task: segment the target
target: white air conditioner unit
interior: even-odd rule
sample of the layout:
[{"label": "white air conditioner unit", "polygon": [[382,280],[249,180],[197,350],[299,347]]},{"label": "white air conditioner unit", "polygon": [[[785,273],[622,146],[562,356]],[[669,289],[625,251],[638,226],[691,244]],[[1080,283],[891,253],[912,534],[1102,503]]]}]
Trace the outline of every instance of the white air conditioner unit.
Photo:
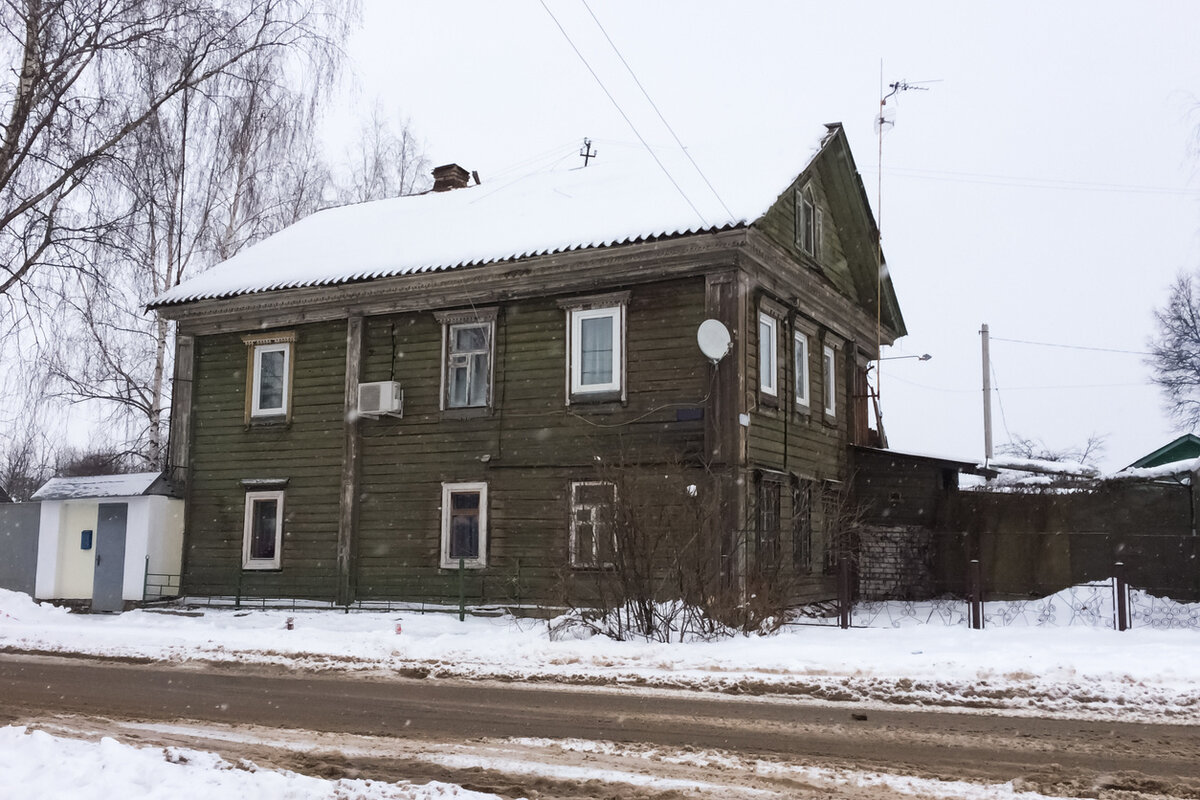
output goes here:
[{"label": "white air conditioner unit", "polygon": [[358,412],[360,416],[371,417],[377,417],[383,415],[402,417],[403,413],[403,391],[399,383],[395,381],[360,383],[358,387]]}]

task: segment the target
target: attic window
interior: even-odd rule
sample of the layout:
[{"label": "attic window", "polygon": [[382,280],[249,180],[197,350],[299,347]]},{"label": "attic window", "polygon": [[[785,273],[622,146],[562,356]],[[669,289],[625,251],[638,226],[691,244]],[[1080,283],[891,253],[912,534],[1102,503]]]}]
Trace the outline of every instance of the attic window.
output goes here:
[{"label": "attic window", "polygon": [[795,231],[796,245],[804,252],[816,258],[820,258],[823,218],[823,213],[816,203],[811,185],[807,185],[801,189],[797,189],[795,197],[795,214],[796,218]]}]

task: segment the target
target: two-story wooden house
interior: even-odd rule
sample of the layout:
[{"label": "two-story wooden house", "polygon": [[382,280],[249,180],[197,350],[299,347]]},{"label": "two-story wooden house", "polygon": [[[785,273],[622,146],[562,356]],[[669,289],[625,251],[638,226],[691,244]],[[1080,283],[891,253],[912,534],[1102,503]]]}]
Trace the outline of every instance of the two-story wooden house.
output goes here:
[{"label": "two-story wooden house", "polygon": [[[666,178],[654,164],[629,170],[626,154],[506,181],[483,182],[455,165],[438,168],[431,193],[323,210],[157,298],[152,307],[178,324],[170,455],[172,471],[186,486],[185,594],[291,597],[352,601],[457,598],[462,574],[471,602],[547,601],[562,577],[599,572],[614,560],[605,509],[618,501],[616,475],[637,470],[656,477],[653,501],[664,515],[705,500],[716,513],[696,514],[693,544],[717,549],[729,579],[767,558],[782,563],[803,596],[829,596],[821,504],[809,501],[823,487],[846,479],[848,444],[868,442],[866,368],[905,329],[886,271],[881,271],[876,228],[841,125],[833,125],[787,164],[713,183],[720,195],[682,179],[686,164]],[[710,359],[697,344],[697,330],[708,319],[720,321],[731,342],[726,356]],[[720,328],[706,348],[723,349]]]}]

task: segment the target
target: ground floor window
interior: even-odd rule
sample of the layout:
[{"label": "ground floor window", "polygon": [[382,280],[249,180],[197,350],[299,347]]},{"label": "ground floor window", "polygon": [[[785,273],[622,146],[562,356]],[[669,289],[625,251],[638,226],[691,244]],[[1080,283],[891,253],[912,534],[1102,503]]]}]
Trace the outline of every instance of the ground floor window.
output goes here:
[{"label": "ground floor window", "polygon": [[442,568],[457,568],[461,562],[466,568],[481,568],[486,566],[487,538],[487,484],[483,482],[471,483],[446,483],[442,485],[441,562]]},{"label": "ground floor window", "polygon": [[756,550],[760,565],[776,564],[779,556],[781,484],[775,475],[761,475],[758,481],[756,503]]},{"label": "ground floor window", "polygon": [[616,496],[616,486],[611,482],[593,481],[589,482],[572,482],[570,490],[571,501],[569,541],[570,566],[576,568],[594,568],[611,566],[614,562],[617,547],[613,520]]},{"label": "ground floor window", "polygon": [[279,569],[281,565],[281,555],[284,497],[284,491],[247,492],[245,502],[243,549],[243,569]]},{"label": "ground floor window", "polygon": [[796,479],[793,484],[793,511],[792,526],[793,548],[793,565],[798,573],[806,573],[811,570],[813,546],[812,506],[813,494],[813,482],[805,479]]}]

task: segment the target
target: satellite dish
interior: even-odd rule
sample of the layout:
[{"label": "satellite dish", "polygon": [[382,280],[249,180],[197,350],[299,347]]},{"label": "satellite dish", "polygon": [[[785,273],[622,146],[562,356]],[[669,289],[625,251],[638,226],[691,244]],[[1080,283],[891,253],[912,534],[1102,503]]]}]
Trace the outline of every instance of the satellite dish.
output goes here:
[{"label": "satellite dish", "polygon": [[707,319],[698,327],[697,338],[699,347],[703,354],[714,364],[718,363],[731,349],[731,336],[725,325],[716,319]]}]

